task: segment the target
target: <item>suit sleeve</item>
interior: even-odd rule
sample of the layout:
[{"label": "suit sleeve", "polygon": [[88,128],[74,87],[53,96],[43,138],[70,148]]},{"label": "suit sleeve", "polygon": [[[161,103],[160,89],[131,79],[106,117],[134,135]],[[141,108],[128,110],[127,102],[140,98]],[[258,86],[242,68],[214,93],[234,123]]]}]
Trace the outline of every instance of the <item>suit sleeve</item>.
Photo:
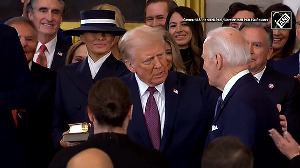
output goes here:
[{"label": "suit sleeve", "polygon": [[60,145],[59,143],[62,137],[62,133],[68,130],[68,121],[66,112],[64,106],[62,91],[61,84],[61,79],[63,75],[64,72],[63,71],[59,71],[57,77],[56,89],[55,100],[55,105],[54,110],[53,121],[52,138],[55,149],[59,149]]},{"label": "suit sleeve", "polygon": [[292,88],[286,97],[284,104],[282,104],[282,112],[286,117],[287,118],[288,130],[293,136],[298,143],[300,142],[300,102],[299,104],[300,96],[300,85],[299,83],[295,78],[294,83]]},{"label": "suit sleeve", "polygon": [[11,28],[6,28],[1,26],[1,27],[6,29],[0,29],[1,33],[0,34],[0,50],[1,54],[0,73],[1,80],[0,87],[0,110],[7,110],[24,108],[28,106],[33,98],[31,94],[31,82],[32,82],[29,69],[26,61],[26,57],[24,53],[19,39],[15,30]]}]

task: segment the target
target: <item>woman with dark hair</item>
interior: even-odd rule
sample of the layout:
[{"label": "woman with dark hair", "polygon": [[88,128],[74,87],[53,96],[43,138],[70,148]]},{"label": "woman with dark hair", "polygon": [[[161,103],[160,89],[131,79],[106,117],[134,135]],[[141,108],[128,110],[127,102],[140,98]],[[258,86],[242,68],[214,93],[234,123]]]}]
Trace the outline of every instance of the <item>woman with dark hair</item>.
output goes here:
[{"label": "woman with dark hair", "polygon": [[195,19],[199,18],[196,12],[190,8],[181,6],[171,10],[168,15],[166,21],[166,29],[171,33],[179,47],[180,51],[186,70],[188,75],[200,75],[203,69],[203,60],[201,57],[202,53],[203,37],[203,30],[201,22],[195,21],[184,21],[183,18],[188,19]]},{"label": "woman with dark hair", "polygon": [[[263,18],[263,14],[262,12],[257,5],[247,5],[243,3],[239,2],[235,2],[230,5],[228,10],[223,17],[224,19],[241,18]],[[225,21],[222,23],[222,27],[225,27],[229,26],[238,29],[243,22],[231,22]]]},{"label": "woman with dark hair", "polygon": [[132,142],[126,134],[129,121],[131,119],[132,109],[133,108],[129,90],[128,89],[124,82],[117,78],[106,78],[97,82],[90,90],[88,96],[88,105],[87,109],[89,118],[94,127],[94,135],[90,135],[89,139],[85,142],[76,146],[66,148],[57,153],[53,159],[49,167],[51,168],[66,167],[67,164],[71,157],[84,150],[90,148],[97,148],[102,150],[109,155],[115,168],[143,167],[152,168],[167,168],[168,164],[159,151],[142,147]]},{"label": "woman with dark hair", "polygon": [[281,3],[277,3],[277,4],[272,5],[267,8],[264,13],[264,17],[269,19],[269,24],[270,22],[271,16],[271,12],[274,11],[291,11],[292,13],[292,29],[288,30],[278,29],[273,29],[273,43],[272,48],[273,46],[273,53],[272,58],[275,62],[276,61],[289,56],[293,54],[294,46],[295,48],[296,31],[295,22],[296,24],[296,19],[294,14],[290,8],[288,6]]}]

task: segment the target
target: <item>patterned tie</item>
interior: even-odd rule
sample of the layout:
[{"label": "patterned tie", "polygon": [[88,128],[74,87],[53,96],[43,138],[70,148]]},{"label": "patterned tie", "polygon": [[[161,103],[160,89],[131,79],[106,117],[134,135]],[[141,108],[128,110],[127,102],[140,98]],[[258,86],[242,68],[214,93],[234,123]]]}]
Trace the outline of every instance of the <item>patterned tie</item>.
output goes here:
[{"label": "patterned tie", "polygon": [[217,103],[215,109],[215,117],[216,117],[221,108],[221,106],[223,102],[222,95],[220,95],[217,101]]},{"label": "patterned tie", "polygon": [[254,76],[254,78],[256,81],[256,82],[260,83],[259,82],[258,78]]},{"label": "patterned tie", "polygon": [[37,63],[45,67],[47,67],[47,59],[45,53],[45,52],[47,49],[47,48],[44,44],[40,46],[40,52],[37,59]]},{"label": "patterned tie", "polygon": [[147,128],[150,136],[150,138],[155,149],[159,150],[160,144],[161,134],[160,119],[157,105],[154,98],[153,94],[157,91],[155,87],[150,87],[146,90],[150,92],[150,94],[147,100],[146,106],[145,109],[145,116]]}]

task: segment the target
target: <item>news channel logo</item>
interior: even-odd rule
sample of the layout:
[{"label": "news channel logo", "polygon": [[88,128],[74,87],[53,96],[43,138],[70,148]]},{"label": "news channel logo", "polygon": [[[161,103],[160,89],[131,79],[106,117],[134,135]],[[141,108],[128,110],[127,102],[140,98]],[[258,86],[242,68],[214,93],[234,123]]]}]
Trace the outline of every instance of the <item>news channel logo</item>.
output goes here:
[{"label": "news channel logo", "polygon": [[292,12],[290,11],[272,11],[271,14],[271,29],[291,29],[292,27]]}]

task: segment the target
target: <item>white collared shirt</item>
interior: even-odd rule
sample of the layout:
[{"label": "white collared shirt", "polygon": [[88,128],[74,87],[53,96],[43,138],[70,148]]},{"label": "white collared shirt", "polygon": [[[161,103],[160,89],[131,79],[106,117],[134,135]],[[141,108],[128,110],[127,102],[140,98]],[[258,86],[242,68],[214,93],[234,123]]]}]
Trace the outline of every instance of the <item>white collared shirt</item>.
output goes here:
[{"label": "white collared shirt", "polygon": [[240,72],[231,78],[226,84],[223,90],[222,97],[222,98],[224,101],[226,97],[229,92],[238,79],[239,79],[245,75],[251,72],[248,71],[250,70],[244,70]]},{"label": "white collared shirt", "polygon": [[258,73],[253,76],[257,79],[258,84],[259,83],[262,76],[266,68],[266,65],[263,70],[262,70]]},{"label": "white collared shirt", "polygon": [[[56,47],[57,41],[57,35],[56,37],[44,45],[47,47],[47,50],[45,50],[45,54],[47,59],[47,68],[50,68],[53,60]],[[36,62],[39,54],[40,54],[40,46],[43,44],[40,42],[38,42],[37,48],[33,58],[33,61]]]},{"label": "white collared shirt", "polygon": [[98,72],[104,62],[108,57],[111,53],[110,51],[109,53],[102,57],[98,60],[95,63],[89,55],[87,56],[88,60],[88,62],[92,78],[93,79],[94,79]]},{"label": "white collared shirt", "polygon": [[[165,118],[165,92],[164,83],[163,83],[156,86],[155,87],[157,90],[158,91],[154,93],[154,96],[156,103],[157,104],[160,117],[161,129],[161,139],[163,135],[163,134]],[[143,114],[145,114],[145,109],[148,97],[149,97],[150,94],[149,90],[148,92],[147,90],[149,86],[139,79],[138,75],[136,73],[135,76],[139,88],[141,103],[143,111]]]},{"label": "white collared shirt", "polygon": [[30,72],[32,67],[32,62],[31,60],[28,64],[29,68]]}]

